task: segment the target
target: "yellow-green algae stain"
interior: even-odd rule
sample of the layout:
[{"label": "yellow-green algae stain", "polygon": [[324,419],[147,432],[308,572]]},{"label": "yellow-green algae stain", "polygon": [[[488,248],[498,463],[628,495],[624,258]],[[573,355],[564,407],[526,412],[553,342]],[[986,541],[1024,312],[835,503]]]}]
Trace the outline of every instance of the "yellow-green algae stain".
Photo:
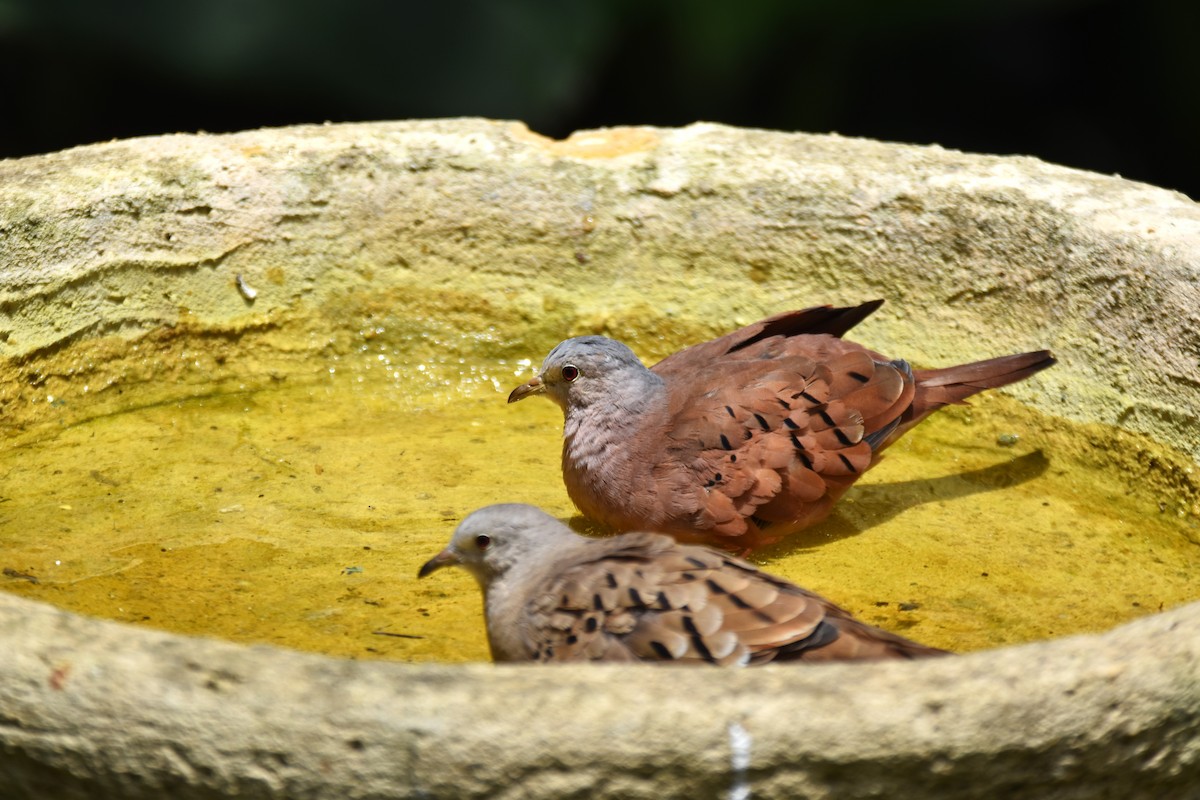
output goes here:
[{"label": "yellow-green algae stain", "polygon": [[[492,502],[530,501],[594,534],[572,510],[559,473],[561,414],[547,401],[506,406],[506,391],[528,376],[528,364],[497,361],[403,362],[365,347],[318,383],[281,380],[277,388],[173,402],[110,415],[15,443],[0,458],[0,587],[75,611],[179,632],[270,643],[354,658],[463,661],[487,659],[478,589],[464,572],[446,570],[418,583],[416,568],[443,546],[456,522],[473,509]],[[1123,465],[1152,457],[1158,446],[1123,432],[1049,418],[993,393],[967,407],[942,411],[907,436],[848,494],[830,520],[753,557],[768,569],[824,594],[867,620],[927,643],[963,651],[1109,628],[1121,621],[1198,598],[1200,549],[1195,510]],[[1108,469],[1085,467],[1108,449],[1114,454]]]}]

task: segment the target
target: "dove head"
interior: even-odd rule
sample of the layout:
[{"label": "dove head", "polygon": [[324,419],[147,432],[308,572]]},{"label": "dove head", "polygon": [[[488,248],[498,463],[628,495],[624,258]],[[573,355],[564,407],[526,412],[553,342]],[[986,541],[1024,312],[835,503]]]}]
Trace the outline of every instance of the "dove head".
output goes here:
[{"label": "dove head", "polygon": [[443,567],[457,565],[469,571],[486,591],[492,583],[518,566],[540,563],[544,554],[560,552],[579,540],[578,536],[555,518],[532,506],[523,504],[499,504],[482,508],[470,514],[458,525],[447,547],[423,565],[417,576],[422,578]]},{"label": "dove head", "polygon": [[537,377],[513,390],[508,399],[510,403],[534,394],[545,394],[567,412],[575,408],[583,408],[600,402],[633,406],[662,385],[662,379],[646,368],[633,352],[622,343],[600,336],[585,336],[565,340],[552,349],[545,359]]}]

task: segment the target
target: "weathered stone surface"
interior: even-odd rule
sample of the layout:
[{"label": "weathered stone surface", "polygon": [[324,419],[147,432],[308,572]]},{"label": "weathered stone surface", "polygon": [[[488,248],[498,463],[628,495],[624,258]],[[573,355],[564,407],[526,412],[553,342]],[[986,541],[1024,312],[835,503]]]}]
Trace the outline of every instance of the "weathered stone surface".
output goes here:
[{"label": "weathered stone surface", "polygon": [[[436,667],[342,661],[287,651],[194,640],[83,618],[10,596],[0,599],[0,780],[13,798],[300,798],[541,797],[684,798],[729,796],[742,783],[754,797],[803,798],[986,797],[1193,798],[1200,769],[1200,604],[1145,618],[1108,633],[924,662],[729,671],[643,667]],[[734,769],[734,740],[749,756],[749,769]]]},{"label": "weathered stone surface", "polygon": [[[51,418],[56,425],[123,406],[302,372],[315,354],[345,346],[337,331],[370,321],[372,309],[406,304],[412,331],[433,331],[440,348],[540,352],[567,332],[599,328],[624,337],[672,329],[675,342],[788,307],[882,296],[894,302],[863,327],[873,345],[931,363],[1050,345],[1062,363],[1014,393],[1055,414],[1124,425],[1182,450],[1177,461],[1152,467],[1173,492],[1196,499],[1194,463],[1200,452],[1200,209],[1185,197],[1144,185],[1041,163],[841,138],[699,126],[586,132],[550,143],[512,123],[447,120],[317,127],[123,141],[0,163],[0,424],[14,436]],[[88,620],[0,593],[0,797],[734,797],[743,785],[757,797],[1191,797],[1200,774],[1200,603],[1156,615],[1108,633],[919,664],[748,671],[427,667],[350,662],[178,637]],[[750,756],[744,773],[732,757],[743,746]]]}]

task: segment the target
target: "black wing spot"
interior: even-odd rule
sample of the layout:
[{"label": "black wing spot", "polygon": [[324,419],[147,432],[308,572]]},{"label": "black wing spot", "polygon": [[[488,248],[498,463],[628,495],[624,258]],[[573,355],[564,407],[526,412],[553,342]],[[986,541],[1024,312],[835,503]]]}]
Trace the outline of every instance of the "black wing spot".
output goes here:
[{"label": "black wing spot", "polygon": [[707,563],[696,558],[691,556],[686,556],[684,560],[698,568],[703,569],[707,569],[708,567]]},{"label": "black wing spot", "polygon": [[836,424],[834,420],[825,409],[820,409],[817,413],[826,424],[832,427]]},{"label": "black wing spot", "polygon": [[795,430],[799,429],[799,425],[794,421],[791,418],[785,417],[783,421],[784,425],[791,430]]},{"label": "black wing spot", "polygon": [[843,454],[839,453],[839,457],[846,467],[848,469],[852,472],[857,474],[858,470],[854,467],[850,460]]},{"label": "black wing spot", "polygon": [[596,617],[588,617],[585,622],[585,630],[590,633],[595,632],[598,628],[599,623]]},{"label": "black wing spot", "polygon": [[715,581],[712,579],[707,579],[706,584],[710,591],[716,594],[727,594],[726,590]]},{"label": "black wing spot", "polygon": [[664,591],[660,591],[657,596],[656,605],[662,609],[667,609],[671,608],[669,600]]},{"label": "black wing spot", "polygon": [[791,405],[785,399],[777,397],[777,400],[781,405],[784,409],[791,410]]},{"label": "black wing spot", "polygon": [[618,588],[618,582],[615,577],[611,572],[606,572],[606,582],[609,588]]},{"label": "black wing spot", "polygon": [[628,594],[631,601],[634,605],[641,606],[645,605],[639,591],[634,587],[630,587],[628,590]]},{"label": "black wing spot", "polygon": [[806,391],[801,391],[798,395],[813,404],[819,404],[820,401],[815,397]]},{"label": "black wing spot", "polygon": [[661,642],[655,640],[650,642],[651,647],[659,658],[672,661],[673,657],[669,649]]},{"label": "black wing spot", "polygon": [[764,417],[760,414],[756,413],[753,415],[760,426],[764,431],[769,431],[770,429],[768,424]]},{"label": "black wing spot", "polygon": [[797,443],[797,456],[806,469],[813,470],[813,466],[812,461],[800,446]]},{"label": "black wing spot", "polygon": [[731,406],[727,405],[726,404],[725,409],[731,418],[736,418],[735,413]]},{"label": "black wing spot", "polygon": [[839,428],[834,428],[835,434],[839,442],[845,446],[850,446],[854,444],[846,434]]},{"label": "black wing spot", "polygon": [[693,617],[689,615],[682,616],[681,622],[682,626],[686,632],[693,636],[699,636],[699,633],[694,621]]},{"label": "black wing spot", "polygon": [[857,381],[865,383],[870,380],[869,376],[853,371],[849,371],[848,374],[851,378]]},{"label": "black wing spot", "polygon": [[715,661],[710,650],[707,647],[700,636],[692,636],[692,642],[694,647],[705,661],[711,662]]},{"label": "black wing spot", "polygon": [[754,433],[748,428],[744,430],[744,434],[743,439],[747,440],[751,439]]},{"label": "black wing spot", "polygon": [[566,643],[569,645],[575,645],[578,641],[578,636],[574,634],[571,634],[566,637]]},{"label": "black wing spot", "polygon": [[725,434],[721,434],[720,437],[721,444],[724,449],[728,451],[734,449],[728,438]]},{"label": "black wing spot", "polygon": [[714,476],[714,483],[719,482],[723,480],[723,476],[722,473],[717,472]]},{"label": "black wing spot", "polygon": [[737,460],[737,455],[735,454],[731,454],[730,457],[730,462],[734,464]]},{"label": "black wing spot", "polygon": [[732,603],[740,609],[750,609],[752,606],[741,598],[736,594],[730,594],[729,596]]},{"label": "black wing spot", "polygon": [[604,605],[602,596],[597,592],[593,597],[593,608],[596,610],[604,610],[605,606]]}]

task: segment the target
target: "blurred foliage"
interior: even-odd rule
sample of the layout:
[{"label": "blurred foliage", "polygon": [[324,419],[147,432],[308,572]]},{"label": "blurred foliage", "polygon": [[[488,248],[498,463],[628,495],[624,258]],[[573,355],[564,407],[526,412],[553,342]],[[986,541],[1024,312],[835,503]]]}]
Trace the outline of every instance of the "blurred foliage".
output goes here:
[{"label": "blurred foliage", "polygon": [[1153,182],[1200,196],[1200,164],[1193,144],[1200,139],[1200,62],[1190,50],[1200,29],[1200,5],[1174,0],[1002,0],[988,4],[932,0],[777,0],[661,2],[650,0],[470,0],[425,3],[372,0],[0,0],[0,67],[6,80],[0,156],[20,155],[115,137],[193,130],[222,131],[292,123],[471,115],[523,120],[542,133],[560,137],[577,128],[622,124],[680,125],[699,120],[788,130],[829,131],[987,152],[1033,154],[1052,161]]}]

